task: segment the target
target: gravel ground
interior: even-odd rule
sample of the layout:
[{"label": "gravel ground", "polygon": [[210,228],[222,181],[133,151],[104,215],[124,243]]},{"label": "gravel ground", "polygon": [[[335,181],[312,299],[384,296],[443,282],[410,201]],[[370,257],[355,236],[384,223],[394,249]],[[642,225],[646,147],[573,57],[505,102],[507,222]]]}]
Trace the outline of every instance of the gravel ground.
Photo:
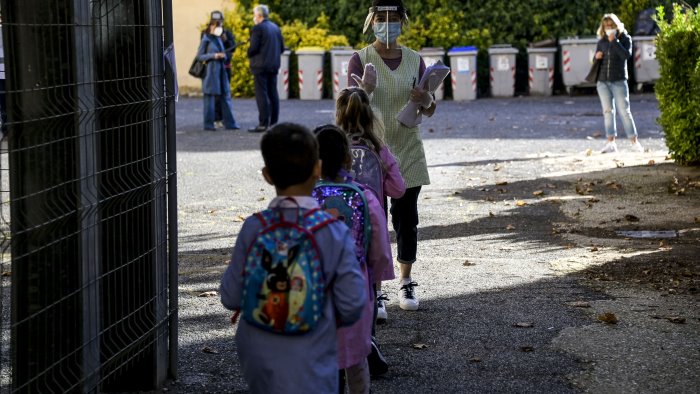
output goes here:
[{"label": "gravel ground", "polygon": [[[373,393],[431,392],[655,392],[694,393],[700,383],[700,319],[698,290],[700,279],[700,169],[677,166],[667,159],[663,136],[655,122],[659,110],[652,94],[632,96],[632,109],[646,153],[631,153],[624,138],[619,141],[621,152],[613,156],[596,153],[603,143],[600,105],[597,96],[489,99],[465,103],[442,102],[433,118],[424,120],[423,131],[432,184],[424,188],[419,200],[420,224],[418,260],[413,271],[422,308],[416,312],[401,311],[396,302],[397,283],[387,283],[389,322],[378,327],[378,338],[391,367],[389,373],[373,381]],[[178,105],[178,144],[180,255],[180,377],[166,390],[185,393],[247,392],[239,370],[229,313],[220,305],[218,297],[201,297],[202,293],[216,290],[243,218],[266,206],[275,191],[262,181],[258,133],[201,131],[201,100],[181,99]],[[281,119],[297,121],[311,127],[332,121],[333,101],[283,101]],[[236,118],[245,128],[255,125],[257,114],[254,101],[235,99]],[[674,239],[637,239],[618,235],[619,230],[674,230]],[[597,316],[609,312],[618,320],[617,324],[602,323]]]}]

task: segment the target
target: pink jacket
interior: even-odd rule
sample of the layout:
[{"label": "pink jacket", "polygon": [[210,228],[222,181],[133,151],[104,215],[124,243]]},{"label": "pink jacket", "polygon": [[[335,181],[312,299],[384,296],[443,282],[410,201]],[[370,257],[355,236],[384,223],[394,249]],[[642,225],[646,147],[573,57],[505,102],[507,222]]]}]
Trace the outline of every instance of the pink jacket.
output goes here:
[{"label": "pink jacket", "polygon": [[[374,300],[372,284],[381,280],[394,279],[393,264],[389,240],[388,229],[384,209],[372,192],[368,191],[364,193],[368,205],[372,230],[369,250],[367,254],[367,266],[362,269],[366,281],[365,286],[361,291],[367,292],[369,300],[366,304],[361,318],[351,326],[339,328],[337,334],[338,362],[340,370],[357,364],[368,356],[370,352],[371,329],[374,316]],[[392,277],[386,277],[389,273]]]},{"label": "pink jacket", "polygon": [[386,144],[380,151],[379,154],[381,160],[385,167],[385,172],[383,184],[384,194],[388,197],[395,198],[399,198],[404,195],[406,188],[405,182],[400,172],[399,166],[395,158]]}]

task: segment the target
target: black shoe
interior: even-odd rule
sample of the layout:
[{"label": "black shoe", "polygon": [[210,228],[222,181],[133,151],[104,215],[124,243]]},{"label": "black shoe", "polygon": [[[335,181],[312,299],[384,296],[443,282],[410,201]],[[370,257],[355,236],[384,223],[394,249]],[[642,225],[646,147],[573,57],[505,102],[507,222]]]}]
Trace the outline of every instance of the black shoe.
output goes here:
[{"label": "black shoe", "polygon": [[379,349],[379,348],[373,336],[371,342],[371,352],[367,359],[371,377],[385,374],[388,370],[388,364],[386,360]]},{"label": "black shoe", "polygon": [[240,126],[236,125],[232,126],[234,127],[226,127],[227,130],[239,130],[240,128]]},{"label": "black shoe", "polygon": [[267,127],[265,126],[260,126],[260,125],[253,128],[250,128],[249,127],[248,132],[253,132],[257,133],[259,132],[263,132],[267,131]]}]

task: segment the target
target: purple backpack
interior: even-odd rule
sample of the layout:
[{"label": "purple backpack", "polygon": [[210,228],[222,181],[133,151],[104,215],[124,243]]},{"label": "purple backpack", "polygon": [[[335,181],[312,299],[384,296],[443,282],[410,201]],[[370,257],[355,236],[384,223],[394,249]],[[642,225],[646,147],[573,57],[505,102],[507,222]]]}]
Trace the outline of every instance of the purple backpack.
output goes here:
[{"label": "purple backpack", "polygon": [[361,265],[367,262],[367,256],[371,234],[371,227],[369,215],[369,209],[363,191],[359,186],[352,183],[333,183],[322,180],[317,183],[311,195],[318,201],[321,208],[330,214],[338,220],[344,222],[350,229],[355,241],[356,253]]},{"label": "purple backpack", "polygon": [[354,180],[373,192],[384,209],[384,204],[385,198],[383,189],[384,171],[380,157],[375,151],[371,149],[361,139],[356,141],[351,145],[352,165],[352,170],[354,174]]}]

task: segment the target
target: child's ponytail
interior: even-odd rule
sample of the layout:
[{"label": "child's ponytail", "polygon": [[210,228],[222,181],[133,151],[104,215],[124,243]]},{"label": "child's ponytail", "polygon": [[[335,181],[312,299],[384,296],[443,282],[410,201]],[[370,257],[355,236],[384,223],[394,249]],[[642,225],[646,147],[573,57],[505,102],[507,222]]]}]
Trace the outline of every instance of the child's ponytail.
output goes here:
[{"label": "child's ponytail", "polygon": [[369,147],[379,153],[385,143],[377,136],[375,130],[375,117],[369,101],[369,97],[365,91],[357,87],[351,87],[342,90],[339,94],[336,104],[336,124],[346,132],[351,139],[361,138],[366,142]]}]

